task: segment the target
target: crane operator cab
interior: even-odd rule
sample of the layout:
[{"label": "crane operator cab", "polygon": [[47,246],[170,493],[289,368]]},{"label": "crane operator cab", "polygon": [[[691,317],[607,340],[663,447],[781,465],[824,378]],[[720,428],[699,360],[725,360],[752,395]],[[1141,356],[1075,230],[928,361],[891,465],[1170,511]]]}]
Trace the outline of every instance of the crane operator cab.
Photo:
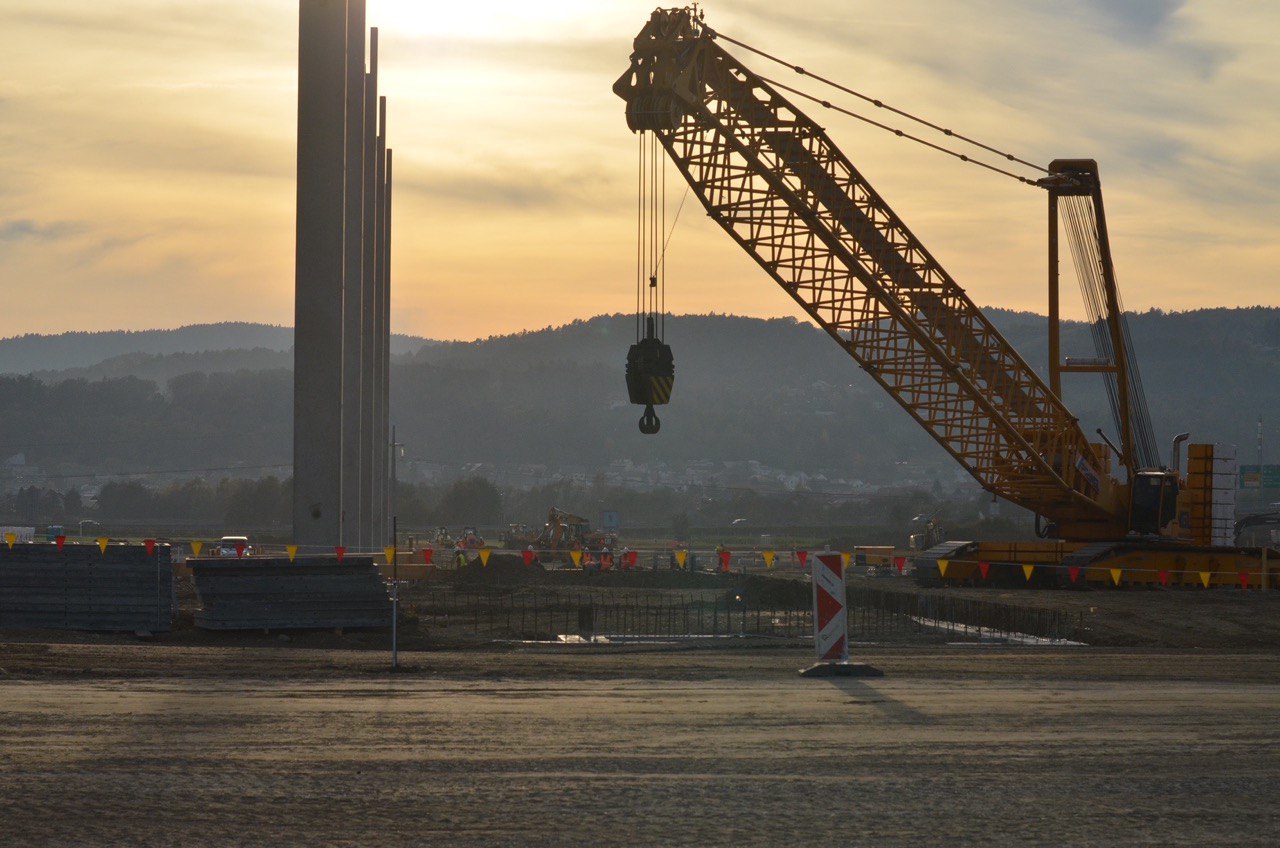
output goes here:
[{"label": "crane operator cab", "polygon": [[1131,490],[1130,513],[1130,527],[1133,532],[1146,535],[1157,535],[1176,518],[1179,486],[1177,471],[1142,470],[1135,473]]}]

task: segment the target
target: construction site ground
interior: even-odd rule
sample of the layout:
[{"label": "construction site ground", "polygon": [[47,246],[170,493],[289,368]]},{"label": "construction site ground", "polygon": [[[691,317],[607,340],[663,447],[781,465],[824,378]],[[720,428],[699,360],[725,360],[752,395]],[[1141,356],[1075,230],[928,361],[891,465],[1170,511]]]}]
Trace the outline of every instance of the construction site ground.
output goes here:
[{"label": "construction site ground", "polygon": [[[187,608],[175,631],[145,641],[130,635],[0,631],[0,816],[6,845],[101,845],[814,845],[1272,845],[1280,824],[1269,790],[1280,778],[1280,651],[1276,651],[1279,593],[1170,590],[1011,591],[951,588],[1016,604],[1063,605],[1088,616],[1094,645],[1045,647],[974,643],[947,633],[853,647],[853,658],[884,671],[884,678],[803,679],[796,671],[812,662],[812,645],[800,639],[657,640],[635,644],[523,644],[514,640],[463,640],[449,644],[409,626],[393,673],[387,632],[215,633],[192,628]],[[654,573],[643,580],[673,591],[730,580],[728,576]],[[628,575],[596,575],[593,592],[627,591]],[[905,577],[852,579],[916,592]],[[546,585],[585,579],[582,575],[528,574]]]},{"label": "construction site ground", "polygon": [[1272,651],[936,646],[861,648],[858,657],[885,672],[881,679],[803,679],[796,670],[812,660],[809,649],[748,640],[731,647],[514,647],[402,653],[402,672],[391,674],[387,652],[297,646],[221,647],[77,640],[0,643],[0,815],[6,844],[29,846],[685,845],[1064,846],[1107,845],[1273,845],[1278,823],[1271,789],[1280,778],[1280,658]]}]

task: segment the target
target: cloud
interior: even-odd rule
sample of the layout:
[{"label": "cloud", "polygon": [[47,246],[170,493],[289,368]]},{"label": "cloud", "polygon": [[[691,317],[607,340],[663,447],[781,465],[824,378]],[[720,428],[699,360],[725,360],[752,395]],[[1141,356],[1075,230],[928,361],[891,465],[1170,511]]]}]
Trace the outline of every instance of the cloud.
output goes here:
[{"label": "cloud", "polygon": [[610,203],[620,188],[614,172],[590,167],[541,167],[512,162],[478,166],[421,169],[406,165],[407,176],[399,168],[398,158],[394,192],[405,191],[463,206],[484,207],[508,212],[580,209],[591,210]]},{"label": "cloud", "polygon": [[7,243],[25,240],[48,242],[63,240],[84,232],[85,228],[82,224],[66,221],[57,221],[45,224],[29,219],[11,219],[0,223],[0,243]]},{"label": "cloud", "polygon": [[1130,43],[1149,44],[1163,41],[1173,28],[1175,15],[1184,4],[1183,0],[1125,0],[1121,3],[1114,0],[1086,0],[1085,6],[1091,8],[1096,15],[1113,25],[1109,30],[1113,36]]}]

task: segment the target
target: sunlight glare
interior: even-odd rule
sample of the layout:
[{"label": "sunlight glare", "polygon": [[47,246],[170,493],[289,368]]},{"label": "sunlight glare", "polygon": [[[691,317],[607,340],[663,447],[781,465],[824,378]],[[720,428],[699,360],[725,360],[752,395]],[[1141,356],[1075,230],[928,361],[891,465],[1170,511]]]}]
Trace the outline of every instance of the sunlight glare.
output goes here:
[{"label": "sunlight glare", "polygon": [[558,0],[554,2],[532,2],[528,0],[475,0],[471,2],[424,2],[420,0],[368,0],[367,19],[370,25],[406,35],[484,40],[522,40],[561,37],[577,34],[583,26],[599,15],[599,4],[590,0]]}]

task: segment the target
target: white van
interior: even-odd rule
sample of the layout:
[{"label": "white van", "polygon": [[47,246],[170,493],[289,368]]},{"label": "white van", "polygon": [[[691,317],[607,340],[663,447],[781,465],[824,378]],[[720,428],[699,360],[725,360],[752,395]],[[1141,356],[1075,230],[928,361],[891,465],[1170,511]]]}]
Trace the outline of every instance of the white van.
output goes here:
[{"label": "white van", "polygon": [[253,548],[250,544],[247,536],[223,536],[215,550],[214,555],[224,557],[238,557],[238,546],[243,552],[243,556],[251,556],[254,552]]}]

